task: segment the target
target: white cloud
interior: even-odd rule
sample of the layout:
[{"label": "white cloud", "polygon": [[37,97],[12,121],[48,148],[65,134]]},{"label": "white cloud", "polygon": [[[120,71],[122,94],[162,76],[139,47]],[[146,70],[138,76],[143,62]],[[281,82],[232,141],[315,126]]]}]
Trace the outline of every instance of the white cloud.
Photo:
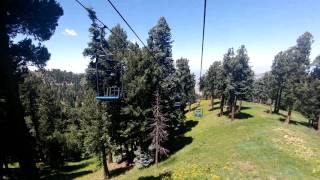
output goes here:
[{"label": "white cloud", "polygon": [[77,32],[73,29],[65,28],[67,29],[63,29],[65,30],[61,33],[64,35],[71,36],[77,36],[78,35]]}]

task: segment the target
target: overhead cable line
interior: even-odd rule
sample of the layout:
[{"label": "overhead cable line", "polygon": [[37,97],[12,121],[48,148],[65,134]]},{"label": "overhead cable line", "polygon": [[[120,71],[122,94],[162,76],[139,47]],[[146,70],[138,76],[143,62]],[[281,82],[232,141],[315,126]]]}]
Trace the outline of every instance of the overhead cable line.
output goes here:
[{"label": "overhead cable line", "polygon": [[[124,42],[126,41],[120,36],[116,33],[112,31],[112,29],[110,28],[97,17],[95,17],[96,20],[103,25],[103,28],[105,28],[112,34],[116,36],[122,40]],[[77,3],[89,13],[89,11],[87,7],[82,4],[79,0],[75,0]]]},{"label": "overhead cable line", "polygon": [[111,1],[112,0],[107,0],[112,7],[122,19],[134,34],[142,44],[145,48],[146,46],[139,36],[138,35],[127,21],[120,12]]},{"label": "overhead cable line", "polygon": [[140,42],[147,50],[151,55],[154,59],[156,59],[153,53],[146,45],[141,39],[137,33],[136,33],[132,27],[120,12],[116,7],[111,1],[112,0],[107,0],[108,2],[117,13],[125,23],[130,29]]},{"label": "overhead cable line", "polygon": [[203,22],[202,37],[202,41],[201,56],[201,61],[200,74],[200,78],[201,80],[202,72],[202,68],[203,58],[204,42],[205,31],[206,15],[206,6],[207,0],[204,0],[204,9],[203,18]]}]

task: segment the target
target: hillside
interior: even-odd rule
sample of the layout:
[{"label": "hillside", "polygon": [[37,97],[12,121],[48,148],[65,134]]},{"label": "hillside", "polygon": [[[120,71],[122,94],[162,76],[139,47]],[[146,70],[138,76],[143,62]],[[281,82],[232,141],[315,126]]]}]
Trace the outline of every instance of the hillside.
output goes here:
[{"label": "hillside", "polygon": [[[177,144],[180,149],[163,162],[157,167],[153,166],[142,170],[134,169],[128,171],[124,174],[119,176],[112,176],[116,179],[150,179],[157,178],[166,172],[171,172],[173,179],[183,179],[187,177],[191,179],[254,179],[258,178],[267,179],[316,179],[320,177],[320,162],[319,158],[320,152],[320,136],[313,130],[307,129],[305,119],[298,113],[293,113],[293,123],[288,126],[283,125],[281,121],[284,117],[285,112],[282,112],[278,115],[270,115],[264,111],[268,108],[264,105],[249,103],[245,103],[242,112],[233,123],[225,117],[216,117],[217,110],[209,111],[209,101],[201,101],[204,108],[204,117],[200,119],[195,119],[190,112],[187,115],[187,122],[190,126],[190,131],[187,132],[184,137],[179,138]],[[100,179],[102,171],[98,171],[79,177],[79,179]]]}]

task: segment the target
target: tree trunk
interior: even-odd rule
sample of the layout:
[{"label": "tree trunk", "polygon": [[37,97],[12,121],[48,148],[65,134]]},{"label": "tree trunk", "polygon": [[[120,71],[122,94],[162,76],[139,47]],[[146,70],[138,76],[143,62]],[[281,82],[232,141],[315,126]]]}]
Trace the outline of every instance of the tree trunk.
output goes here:
[{"label": "tree trunk", "polygon": [[277,97],[275,105],[274,110],[275,113],[279,113],[280,107],[281,98],[282,94],[282,88],[281,86],[277,94]]},{"label": "tree trunk", "polygon": [[43,143],[40,137],[39,128],[39,123],[38,119],[36,115],[36,111],[35,113],[34,110],[31,110],[31,120],[34,126],[35,132],[35,136],[38,146],[38,150],[41,161],[44,161],[44,156],[42,148]]},{"label": "tree trunk", "polygon": [[105,145],[104,147],[103,143],[101,143],[101,153],[102,159],[103,169],[104,175],[104,179],[108,179],[110,175],[109,172],[107,164],[106,154]]},{"label": "tree trunk", "polygon": [[211,109],[214,110],[214,95],[212,95],[211,98]]},{"label": "tree trunk", "polygon": [[320,132],[320,113],[318,119],[318,124],[317,131]]},{"label": "tree trunk", "polygon": [[279,94],[279,90],[278,89],[276,96],[275,103],[274,104],[274,108],[273,112],[276,113],[277,109],[278,99]]},{"label": "tree trunk", "polygon": [[238,113],[241,111],[242,105],[242,100],[240,100],[239,106],[237,110],[237,114]]},{"label": "tree trunk", "polygon": [[[8,53],[9,51],[9,37],[7,33],[6,23],[3,17],[7,16],[5,11],[6,1],[1,1],[0,8],[0,66],[1,90],[6,101],[6,106],[5,110],[7,113],[7,117],[4,123],[7,125],[7,129],[4,129],[4,133],[10,134],[10,139],[1,145],[6,146],[14,152],[11,153],[15,154],[19,162],[21,172],[24,178],[29,179],[38,179],[38,176],[34,160],[35,153],[33,148],[31,135],[30,135],[24,119],[24,114],[20,98],[19,90],[18,81],[15,75],[15,66],[13,62]],[[2,127],[0,130],[2,131]]]},{"label": "tree trunk", "polygon": [[269,105],[269,113],[272,114],[272,106],[273,102],[272,101]]},{"label": "tree trunk", "polygon": [[4,164],[2,157],[0,157],[0,180],[3,180],[3,178],[5,175],[3,166]]},{"label": "tree trunk", "polygon": [[220,111],[219,116],[222,116],[223,115],[224,105],[225,98],[223,94],[221,97],[220,106]]},{"label": "tree trunk", "polygon": [[292,110],[290,109],[289,108],[288,113],[286,119],[284,123],[287,124],[289,124],[290,123]]},{"label": "tree trunk", "polygon": [[109,151],[108,154],[108,163],[113,163],[113,156],[111,151]]},{"label": "tree trunk", "polygon": [[234,121],[235,110],[235,106],[233,105],[232,104],[231,111],[231,121]]},{"label": "tree trunk", "polygon": [[159,133],[158,126],[157,124],[156,131],[156,146],[155,159],[155,163],[158,167],[159,150]]},{"label": "tree trunk", "polygon": [[156,149],[155,158],[155,163],[158,167],[158,160],[159,150],[158,145],[156,145]]},{"label": "tree trunk", "polygon": [[231,111],[231,121],[234,121],[235,112],[235,108],[237,100],[237,99],[236,95],[232,104]]}]

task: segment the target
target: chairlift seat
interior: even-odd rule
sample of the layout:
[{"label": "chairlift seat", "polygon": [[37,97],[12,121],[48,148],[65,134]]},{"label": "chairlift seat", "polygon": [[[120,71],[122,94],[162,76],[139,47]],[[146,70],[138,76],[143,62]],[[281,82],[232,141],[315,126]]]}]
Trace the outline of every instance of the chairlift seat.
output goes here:
[{"label": "chairlift seat", "polygon": [[107,101],[119,100],[120,98],[120,96],[96,96],[97,101],[98,100]]},{"label": "chairlift seat", "polygon": [[195,117],[199,117],[199,118],[203,116],[203,109],[200,107],[199,107],[195,110],[194,115]]}]

